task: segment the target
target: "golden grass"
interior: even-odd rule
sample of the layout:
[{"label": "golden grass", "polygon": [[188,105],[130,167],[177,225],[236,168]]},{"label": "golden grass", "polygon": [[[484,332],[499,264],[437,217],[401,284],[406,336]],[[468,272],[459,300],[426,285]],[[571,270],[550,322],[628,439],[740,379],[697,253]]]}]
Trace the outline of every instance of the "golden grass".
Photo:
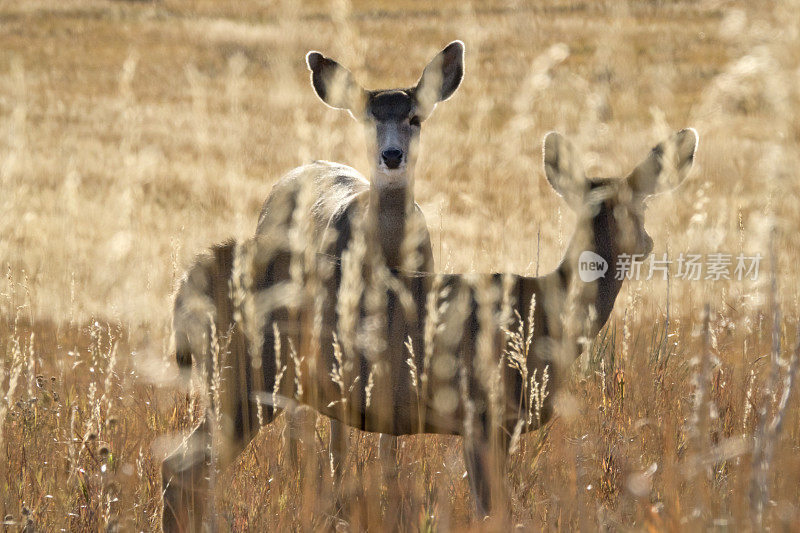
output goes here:
[{"label": "golden grass", "polygon": [[[17,524],[30,520],[43,530],[90,530],[116,523],[124,530],[152,530],[158,524],[161,454],[171,445],[164,437],[191,426],[200,411],[172,379],[168,318],[175,281],[197,252],[224,238],[251,236],[261,202],[284,171],[313,159],[329,159],[368,169],[362,134],[352,118],[321,105],[309,86],[303,55],[314,48],[340,60],[369,88],[411,85],[433,53],[455,37],[466,42],[466,77],[459,91],[424,124],[415,193],[426,215],[439,271],[546,272],[558,263],[574,217],[544,181],[540,139],[556,128],[583,150],[589,174],[616,176],[627,171],[670,131],[692,125],[702,137],[694,172],[679,190],[651,201],[646,218],[656,253],[762,253],[760,282],[627,282],[608,327],[575,369],[562,412],[548,429],[524,437],[510,467],[513,520],[530,529],[638,529],[799,527],[800,421],[796,391],[792,394],[762,482],[752,482],[759,427],[775,418],[789,367],[781,366],[775,391],[770,392],[772,318],[780,306],[780,361],[789,362],[798,329],[798,248],[800,8],[791,1],[760,8],[745,2],[474,2],[308,2],[120,2],[0,2],[0,265],[9,273],[0,284],[0,349],[4,355],[0,407],[0,511]],[[308,496],[329,491],[330,479],[300,483],[289,477],[277,426],[252,443],[232,472],[223,473],[217,502],[222,524],[233,530],[322,526],[329,520],[324,502]],[[416,436],[401,439],[400,460],[403,518],[408,529],[482,528],[473,515],[457,438]],[[354,497],[351,528],[380,527],[383,520],[375,436],[354,433],[346,491]],[[770,257],[775,259],[778,302],[769,301]],[[713,311],[707,333],[703,331],[702,310],[707,302]],[[761,522],[757,510],[761,488],[768,489]],[[693,405],[698,379],[706,400]],[[669,312],[669,341],[659,345]],[[706,352],[711,357],[707,373],[698,370]],[[319,421],[319,441],[328,427]]]}]

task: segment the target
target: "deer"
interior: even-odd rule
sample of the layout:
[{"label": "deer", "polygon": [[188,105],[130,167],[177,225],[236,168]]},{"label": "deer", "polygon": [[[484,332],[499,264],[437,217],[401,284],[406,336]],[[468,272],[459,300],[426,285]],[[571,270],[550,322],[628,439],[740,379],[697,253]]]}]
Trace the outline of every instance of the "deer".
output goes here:
[{"label": "deer", "polygon": [[[351,166],[321,160],[293,169],[276,182],[262,208],[254,237],[249,242],[250,249],[259,246],[257,254],[270,257],[250,270],[252,291],[291,285],[296,257],[322,255],[330,265],[328,271],[318,279],[316,296],[327,295],[326,322],[332,322],[341,275],[341,258],[354,232],[365,235],[365,262],[377,272],[434,272],[433,254],[424,214],[414,200],[414,177],[421,126],[439,102],[449,99],[462,82],[464,70],[464,44],[454,40],[432,59],[413,88],[384,90],[364,90],[349,70],[318,52],[308,52],[306,60],[315,94],[329,107],[345,110],[363,126],[372,167],[369,181]],[[206,380],[210,379],[212,336],[225,337],[231,352],[250,351],[249,338],[236,328],[230,290],[236,271],[237,243],[228,240],[198,258],[188,271],[177,292],[173,312],[173,329],[178,366],[185,369],[204,361]],[[203,421],[162,464],[164,495],[163,530],[172,532],[188,524],[199,530],[206,518],[204,481],[207,477],[214,446],[211,424]],[[218,467],[229,465],[259,430],[254,404],[269,422],[280,410],[286,413],[290,461],[296,467],[302,416],[295,414],[295,402],[262,406],[253,391],[265,389],[247,366],[235,366],[236,373],[228,383],[248,383],[237,397],[222,400],[216,409],[228,416],[220,452],[213,455]],[[331,419],[331,462],[335,479],[339,479],[347,435],[339,421]],[[396,459],[396,438],[381,434],[380,447],[385,467],[390,470]],[[272,327],[263,327],[257,342],[263,354],[274,352],[276,340]],[[290,313],[279,308],[270,320],[287,323]],[[300,211],[306,230],[303,234],[291,233]],[[274,357],[264,356],[263,370],[275,372]],[[394,344],[396,355],[402,356],[404,338]]]},{"label": "deer", "polygon": [[[593,338],[608,321],[625,278],[607,273],[585,280],[580,276],[582,257],[588,251],[607,265],[617,265],[621,256],[649,256],[654,245],[644,226],[645,204],[649,197],[675,188],[684,181],[692,167],[699,139],[694,129],[683,129],[653,148],[648,156],[624,178],[586,178],[576,149],[558,133],[550,132],[542,142],[546,180],[577,215],[576,229],[556,270],[538,277],[509,274],[441,274],[398,272],[369,279],[381,294],[392,291],[411,297],[413,312],[396,312],[388,297],[378,303],[386,320],[380,327],[380,333],[409,332],[408,360],[376,359],[362,346],[317,355],[304,365],[300,355],[287,353],[286,345],[309,346],[301,339],[309,330],[273,310],[281,306],[272,267],[276,263],[273,240],[256,239],[242,244],[228,243],[208,257],[202,268],[208,280],[216,277],[217,315],[232,316],[245,308],[226,292],[231,281],[225,279],[235,258],[258,275],[243,290],[255,297],[272,295],[268,320],[275,334],[272,348],[243,332],[242,342],[261,347],[263,395],[292,399],[350,427],[392,435],[427,434],[460,435],[463,439],[464,460],[478,516],[502,515],[508,497],[503,476],[512,440],[549,422],[555,413],[554,401],[571,366],[581,353],[581,344]],[[328,316],[322,321],[322,330],[310,335],[320,346],[345,344],[334,335],[344,332],[343,316]],[[368,324],[376,306],[358,312]],[[234,361],[246,357],[245,352],[230,350]],[[276,379],[275,373],[293,375],[296,379]],[[512,331],[515,325],[520,332],[514,344]],[[346,250],[341,263],[352,264]],[[355,276],[364,275],[363,270],[353,269]],[[323,267],[327,260],[316,258]]]},{"label": "deer", "polygon": [[[611,270],[625,256],[647,257],[653,250],[653,241],[644,227],[645,201],[652,196],[675,188],[684,181],[692,167],[699,140],[696,130],[689,128],[677,132],[653,148],[648,156],[624,178],[586,178],[580,158],[572,144],[556,132],[547,133],[542,144],[546,180],[577,215],[576,227],[557,269],[541,277],[500,274],[469,276],[455,274],[438,276],[431,285],[443,295],[435,304],[447,311],[436,320],[444,324],[456,324],[461,335],[445,333],[435,339],[430,365],[451,366],[446,378],[430,385],[431,390],[460,391],[459,400],[444,417],[434,406],[426,406],[424,433],[461,434],[464,438],[464,461],[479,517],[502,513],[508,498],[502,481],[511,439],[541,426],[553,418],[554,401],[571,366],[581,353],[581,346],[596,336],[608,321],[625,278]],[[604,272],[582,278],[581,273],[587,252],[606,267]],[[394,417],[413,419],[413,413],[395,411]],[[516,323],[516,340],[510,329]]]}]

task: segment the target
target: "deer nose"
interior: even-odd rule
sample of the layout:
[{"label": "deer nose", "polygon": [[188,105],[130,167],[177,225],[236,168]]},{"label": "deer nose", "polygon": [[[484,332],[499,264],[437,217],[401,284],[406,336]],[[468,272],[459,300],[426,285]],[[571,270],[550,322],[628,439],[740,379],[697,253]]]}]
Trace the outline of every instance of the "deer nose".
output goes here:
[{"label": "deer nose", "polygon": [[402,161],[403,156],[403,152],[398,149],[387,149],[382,152],[381,156],[384,163],[389,169],[397,169]]}]

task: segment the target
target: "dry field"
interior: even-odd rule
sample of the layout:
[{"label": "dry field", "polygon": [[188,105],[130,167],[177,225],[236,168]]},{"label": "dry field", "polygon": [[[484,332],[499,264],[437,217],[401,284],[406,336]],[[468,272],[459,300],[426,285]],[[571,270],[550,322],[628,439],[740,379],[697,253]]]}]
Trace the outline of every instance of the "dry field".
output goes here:
[{"label": "dry field", "polygon": [[[368,172],[363,133],[351,117],[321,105],[309,85],[303,54],[315,48],[347,65],[367,88],[412,85],[431,56],[454,38],[466,42],[466,75],[461,88],[424,123],[415,192],[428,220],[438,271],[544,273],[558,264],[575,219],[544,179],[540,143],[547,130],[560,130],[583,151],[588,175],[621,176],[673,130],[693,125],[701,138],[692,176],[678,190],[651,200],[645,220],[656,254],[762,254],[758,280],[679,280],[673,264],[669,281],[627,281],[608,324],[575,367],[554,423],[523,438],[510,463],[511,519],[525,529],[702,530],[800,529],[800,397],[795,380],[800,288],[800,208],[800,4],[796,2],[552,1],[213,1],[0,0],[0,474],[0,511],[8,523],[41,531],[155,530],[160,516],[160,459],[201,412],[192,393],[179,384],[170,349],[169,313],[175,284],[196,253],[222,238],[252,236],[261,202],[284,171],[317,158],[339,161]],[[317,455],[306,455],[302,480],[288,470],[279,420],[250,445],[234,468],[216,480],[218,521],[222,530],[255,531],[332,527],[381,530],[390,525],[377,465],[377,437],[353,431],[345,488],[351,512],[332,517],[331,480],[324,467],[328,424],[317,421]],[[458,437],[401,437],[399,459],[402,530],[491,529],[497,524],[475,520]]]}]

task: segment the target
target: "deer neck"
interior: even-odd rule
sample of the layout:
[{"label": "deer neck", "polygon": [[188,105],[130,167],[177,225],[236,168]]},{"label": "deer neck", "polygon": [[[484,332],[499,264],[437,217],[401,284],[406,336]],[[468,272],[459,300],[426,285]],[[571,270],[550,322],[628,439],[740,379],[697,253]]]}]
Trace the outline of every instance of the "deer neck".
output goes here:
[{"label": "deer neck", "polygon": [[[618,248],[612,237],[615,233],[616,226],[612,210],[604,201],[599,207],[599,212],[583,223],[579,221],[561,264],[553,274],[559,278],[563,292],[562,297],[571,298],[589,312],[592,319],[588,324],[582,325],[582,333],[590,338],[596,335],[609,318],[617,296],[622,286],[622,280],[616,279],[616,267],[619,254]],[[588,250],[602,257],[608,267],[604,275],[594,281],[585,281],[581,279],[578,265],[580,255]]]},{"label": "deer neck", "polygon": [[374,230],[375,239],[382,253],[389,268],[400,269],[402,262],[401,249],[406,230],[406,224],[408,216],[413,205],[413,187],[408,175],[387,175],[379,171],[373,171],[370,188],[370,196],[367,213]]}]

